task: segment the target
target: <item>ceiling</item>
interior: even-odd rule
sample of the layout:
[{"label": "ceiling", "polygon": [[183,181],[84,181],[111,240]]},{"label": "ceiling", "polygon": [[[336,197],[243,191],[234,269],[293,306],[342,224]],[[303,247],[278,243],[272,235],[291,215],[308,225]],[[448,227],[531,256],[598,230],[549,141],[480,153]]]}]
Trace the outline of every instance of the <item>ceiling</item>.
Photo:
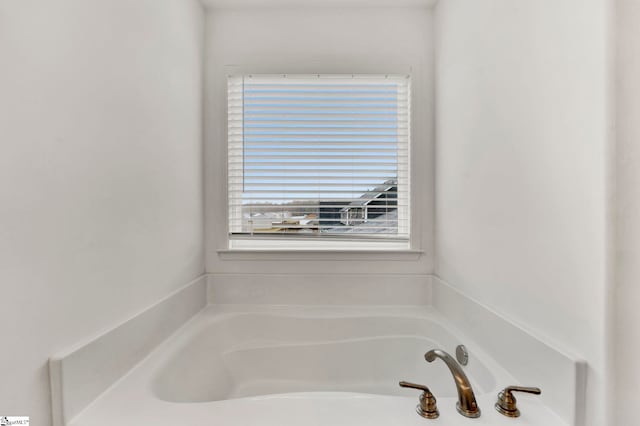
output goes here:
[{"label": "ceiling", "polygon": [[432,7],[436,4],[438,0],[201,0],[206,7],[217,8],[242,7],[258,7],[262,8],[275,7],[379,7],[383,6],[404,7]]}]

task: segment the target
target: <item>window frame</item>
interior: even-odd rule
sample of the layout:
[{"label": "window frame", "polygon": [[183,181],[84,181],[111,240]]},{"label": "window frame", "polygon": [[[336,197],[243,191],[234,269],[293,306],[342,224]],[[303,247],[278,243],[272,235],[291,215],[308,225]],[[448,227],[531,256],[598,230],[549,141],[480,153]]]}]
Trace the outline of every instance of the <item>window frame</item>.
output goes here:
[{"label": "window frame", "polygon": [[[224,226],[215,227],[224,233],[218,234],[216,251],[221,260],[276,260],[289,259],[362,260],[416,260],[426,253],[424,249],[432,244],[432,233],[421,235],[426,224],[428,230],[433,228],[424,221],[433,221],[433,170],[428,170],[427,175],[426,189],[417,190],[416,184],[409,190],[410,204],[410,233],[408,241],[376,241],[376,245],[368,243],[366,239],[359,241],[343,240],[339,241],[323,236],[322,240],[317,237],[311,245],[306,237],[289,239],[280,237],[275,241],[269,236],[253,237],[254,245],[244,243],[244,238],[230,238],[229,226],[228,191],[228,119],[227,78],[233,75],[262,74],[284,74],[282,67],[273,65],[262,66],[250,65],[226,65],[220,77],[220,120],[218,130],[224,148],[220,153],[224,156],[216,162],[223,172],[219,193],[224,200],[220,215],[224,209]],[[425,79],[430,73],[428,68],[422,65],[417,67],[404,64],[387,64],[378,66],[344,63],[343,68],[324,65],[313,65],[311,70],[309,65],[291,64],[285,70],[292,74],[376,74],[410,75],[412,80],[410,111],[410,183],[416,181],[415,153],[417,145],[421,145],[417,152],[432,156],[433,152],[432,82]],[[427,121],[415,122],[416,104],[418,102],[418,111],[428,115]],[[416,208],[426,208],[426,216],[416,214]],[[429,159],[427,164],[433,164],[433,160]],[[214,197],[213,202],[218,203]]]}]

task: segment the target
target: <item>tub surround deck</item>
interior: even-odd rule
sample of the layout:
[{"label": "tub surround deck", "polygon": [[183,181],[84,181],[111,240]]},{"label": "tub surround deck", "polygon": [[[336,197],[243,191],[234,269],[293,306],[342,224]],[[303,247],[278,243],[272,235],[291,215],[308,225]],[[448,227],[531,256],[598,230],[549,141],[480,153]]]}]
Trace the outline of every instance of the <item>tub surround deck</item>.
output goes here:
[{"label": "tub surround deck", "polygon": [[[330,286],[327,294],[316,299],[326,305],[317,305],[302,292],[288,292],[283,299],[288,305],[275,306],[270,299],[273,295],[293,287],[275,277],[265,279],[257,295],[254,276],[248,280],[210,275],[208,279],[208,305],[200,310],[197,303],[189,303],[192,318],[159,345],[131,348],[127,343],[133,329],[141,335],[154,328],[151,312],[158,312],[155,306],[132,320],[114,329],[90,342],[51,360],[51,375],[57,426],[141,425],[295,425],[423,425],[431,421],[449,426],[466,425],[473,421],[479,425],[501,425],[580,426],[581,397],[583,390],[583,363],[541,341],[481,306],[464,306],[474,303],[431,276],[406,277],[399,284],[412,292],[416,302],[412,307],[403,296],[388,296],[386,305],[373,303],[386,297],[370,295],[365,303],[357,304],[358,293],[368,284],[374,290],[390,277],[361,277],[350,281],[341,276],[341,285]],[[345,355],[345,365],[363,364],[341,383],[322,382],[323,377],[292,376],[290,382],[273,380],[281,376],[277,372],[254,378],[261,370],[249,368],[250,376],[231,375],[226,387],[218,382],[210,390],[206,381],[188,380],[189,375],[208,374],[205,351],[190,359],[185,354],[199,352],[190,345],[204,337],[214,344],[227,344],[217,349],[231,363],[261,357],[269,362],[259,365],[269,370],[278,370],[277,358],[284,357],[282,366],[290,365],[296,371],[303,371],[305,367],[285,358],[312,360],[319,347],[329,348],[325,369]],[[462,417],[455,411],[455,386],[444,366],[428,364],[421,359],[424,351],[437,347],[452,353],[458,343],[464,343],[470,351],[472,361],[465,369],[474,387],[483,416],[473,420]],[[497,394],[503,387],[516,384],[542,387],[543,396],[517,395],[522,417],[515,419],[504,417],[493,409]],[[400,379],[425,384],[434,390],[441,416],[436,420],[425,420],[415,413],[419,392],[394,387]],[[485,321],[507,335],[509,349],[505,356],[517,356],[521,363],[504,364],[499,355],[504,349],[499,342],[482,345],[485,331],[476,324],[472,336],[463,332],[470,322]],[[106,348],[100,342],[111,342],[111,358],[141,361],[133,367],[132,363],[105,370],[99,366],[102,356],[95,348]],[[385,360],[396,358],[393,348],[399,346],[418,361],[415,366],[394,368]],[[191,300],[203,295],[202,281],[192,283],[172,297]],[[234,304],[234,294],[243,294],[252,293],[256,304]],[[101,386],[89,386],[91,399],[78,391],[77,382],[84,380]],[[366,373],[377,367],[376,362],[383,364],[379,377],[373,379]],[[306,325],[317,333],[301,340]],[[365,359],[370,351],[380,352],[379,358]],[[571,389],[571,397],[560,400],[558,395]],[[328,304],[341,294],[344,304]],[[65,374],[70,372],[76,381],[64,381]],[[526,365],[534,358],[539,359],[540,365]],[[118,378],[113,371],[129,371]],[[216,293],[224,303],[215,304]],[[462,308],[467,313],[460,318],[458,310]],[[158,305],[174,306],[166,300]],[[224,330],[230,333],[223,337],[219,333]],[[185,371],[190,362],[192,371]],[[271,282],[274,292],[268,291]]]},{"label": "tub surround deck", "polygon": [[54,426],[66,425],[74,417],[156,348],[172,334],[206,306],[206,276],[202,275],[147,309],[114,328],[53,357],[49,361],[50,380],[52,400],[52,414]]}]

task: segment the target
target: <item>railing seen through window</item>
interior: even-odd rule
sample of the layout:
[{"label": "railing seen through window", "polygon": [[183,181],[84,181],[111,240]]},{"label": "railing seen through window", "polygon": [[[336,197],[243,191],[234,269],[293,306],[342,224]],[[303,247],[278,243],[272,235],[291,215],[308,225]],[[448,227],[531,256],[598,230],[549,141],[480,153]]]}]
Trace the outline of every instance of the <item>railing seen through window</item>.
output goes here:
[{"label": "railing seen through window", "polygon": [[231,237],[299,236],[341,238],[408,239],[410,220],[409,144],[410,140],[410,77],[405,75],[244,75],[228,77],[228,188],[229,230]]}]

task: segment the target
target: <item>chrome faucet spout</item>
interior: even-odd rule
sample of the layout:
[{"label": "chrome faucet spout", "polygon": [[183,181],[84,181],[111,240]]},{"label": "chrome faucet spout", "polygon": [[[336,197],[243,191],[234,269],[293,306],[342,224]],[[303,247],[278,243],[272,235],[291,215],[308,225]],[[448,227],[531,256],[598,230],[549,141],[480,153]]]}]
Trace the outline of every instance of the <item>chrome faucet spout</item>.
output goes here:
[{"label": "chrome faucet spout", "polygon": [[429,350],[425,355],[426,361],[433,362],[436,358],[440,358],[448,367],[454,378],[458,395],[457,411],[465,417],[475,418],[480,416],[480,410],[477,404],[474,392],[468,379],[461,367],[453,357],[446,352],[439,349]]}]

